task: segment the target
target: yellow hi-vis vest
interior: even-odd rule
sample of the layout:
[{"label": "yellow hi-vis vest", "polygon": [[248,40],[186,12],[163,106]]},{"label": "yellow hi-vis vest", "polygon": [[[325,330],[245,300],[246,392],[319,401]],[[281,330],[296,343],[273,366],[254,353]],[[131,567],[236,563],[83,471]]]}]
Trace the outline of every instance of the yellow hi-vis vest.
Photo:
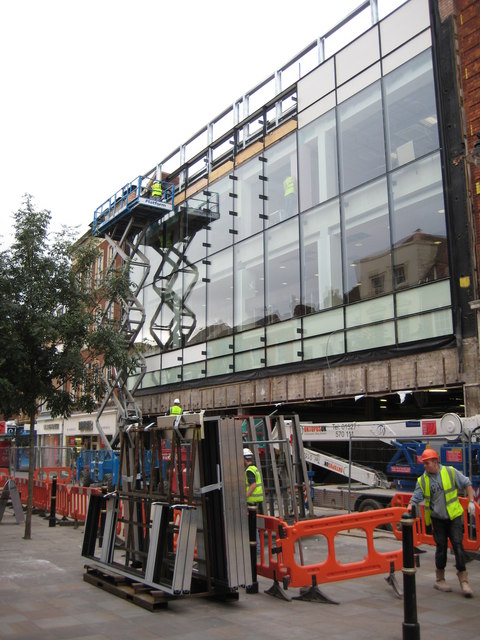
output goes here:
[{"label": "yellow hi-vis vest", "polygon": [[162,187],[160,183],[154,183],[151,190],[152,192],[152,197],[161,197],[163,192],[162,189]]},{"label": "yellow hi-vis vest", "polygon": [[[447,513],[451,521],[452,520],[462,515],[464,511],[458,499],[458,494],[455,482],[455,468],[442,466],[441,471],[441,481],[445,496]],[[427,527],[431,524],[430,495],[430,479],[426,471],[418,480],[424,495],[425,501],[425,523]]]},{"label": "yellow hi-vis vest", "polygon": [[246,491],[247,493],[250,486],[248,482],[247,476],[247,472],[250,471],[255,474],[255,480],[256,486],[254,490],[251,495],[247,499],[247,503],[258,503],[263,502],[263,489],[261,476],[256,466],[252,464],[253,465],[249,465],[245,471]]},{"label": "yellow hi-vis vest", "polygon": [[172,405],[174,406],[170,407],[170,415],[181,415],[182,413],[182,409],[181,407],[177,405]]},{"label": "yellow hi-vis vest", "polygon": [[294,180],[292,176],[288,176],[284,181],[283,185],[284,187],[284,196],[294,194],[295,191],[294,186]]}]

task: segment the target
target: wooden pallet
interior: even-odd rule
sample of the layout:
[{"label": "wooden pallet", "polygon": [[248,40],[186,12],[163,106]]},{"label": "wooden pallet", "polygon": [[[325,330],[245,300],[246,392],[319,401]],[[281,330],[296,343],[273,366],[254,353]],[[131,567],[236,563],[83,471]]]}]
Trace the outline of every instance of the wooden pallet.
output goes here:
[{"label": "wooden pallet", "polygon": [[120,575],[114,574],[102,569],[88,565],[84,565],[86,570],[83,577],[85,581],[106,591],[129,601],[150,611],[156,611],[162,609],[166,609],[168,606],[169,595],[159,590],[152,589],[152,587]]}]

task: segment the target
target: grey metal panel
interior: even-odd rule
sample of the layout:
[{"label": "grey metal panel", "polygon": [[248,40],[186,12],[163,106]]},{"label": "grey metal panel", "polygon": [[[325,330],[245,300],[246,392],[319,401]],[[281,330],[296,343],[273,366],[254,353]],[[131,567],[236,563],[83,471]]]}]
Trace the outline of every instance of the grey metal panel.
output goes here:
[{"label": "grey metal panel", "polygon": [[196,520],[193,508],[184,508],[182,511],[177,541],[177,545],[172,583],[172,593],[177,594],[190,592],[195,545],[196,531]]},{"label": "grey metal panel", "polygon": [[240,585],[246,585],[252,583],[248,527],[247,509],[245,487],[245,478],[243,461],[241,429],[235,427],[235,421],[231,419],[220,419],[219,424],[219,434],[223,484],[222,495],[224,510],[224,520],[227,568],[229,587],[235,588]]},{"label": "grey metal panel", "polygon": [[112,495],[112,497],[105,499],[106,503],[106,513],[102,547],[100,557],[100,561],[106,563],[111,563],[113,560],[116,531],[116,527],[118,519],[118,498]]},{"label": "grey metal panel", "polygon": [[150,539],[145,574],[145,581],[152,583],[158,550],[158,544],[160,533],[160,528],[162,511],[165,507],[165,505],[153,503],[151,508],[152,525],[150,535]]}]

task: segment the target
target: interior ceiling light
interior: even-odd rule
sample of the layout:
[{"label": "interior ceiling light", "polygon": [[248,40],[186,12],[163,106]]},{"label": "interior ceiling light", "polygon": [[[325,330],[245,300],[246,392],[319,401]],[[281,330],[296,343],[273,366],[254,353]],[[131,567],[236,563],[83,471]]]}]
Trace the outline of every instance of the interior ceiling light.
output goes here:
[{"label": "interior ceiling light", "polygon": [[437,118],[433,116],[428,116],[428,117],[421,119],[420,122],[426,126],[433,126],[437,124]]},{"label": "interior ceiling light", "polygon": [[433,388],[428,390],[430,391],[428,392],[439,393],[447,393],[448,391],[447,389],[439,388]]}]

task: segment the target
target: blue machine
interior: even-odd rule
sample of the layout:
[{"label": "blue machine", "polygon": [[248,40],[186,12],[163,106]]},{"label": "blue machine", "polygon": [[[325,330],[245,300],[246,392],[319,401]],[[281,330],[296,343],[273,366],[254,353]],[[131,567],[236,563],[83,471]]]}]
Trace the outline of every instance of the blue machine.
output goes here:
[{"label": "blue machine", "polygon": [[414,441],[405,442],[393,441],[391,442],[398,449],[387,466],[387,474],[392,476],[397,489],[401,491],[413,491],[416,483],[417,477],[421,475],[424,470],[423,463],[417,459],[423,452],[426,447],[425,443]]}]

